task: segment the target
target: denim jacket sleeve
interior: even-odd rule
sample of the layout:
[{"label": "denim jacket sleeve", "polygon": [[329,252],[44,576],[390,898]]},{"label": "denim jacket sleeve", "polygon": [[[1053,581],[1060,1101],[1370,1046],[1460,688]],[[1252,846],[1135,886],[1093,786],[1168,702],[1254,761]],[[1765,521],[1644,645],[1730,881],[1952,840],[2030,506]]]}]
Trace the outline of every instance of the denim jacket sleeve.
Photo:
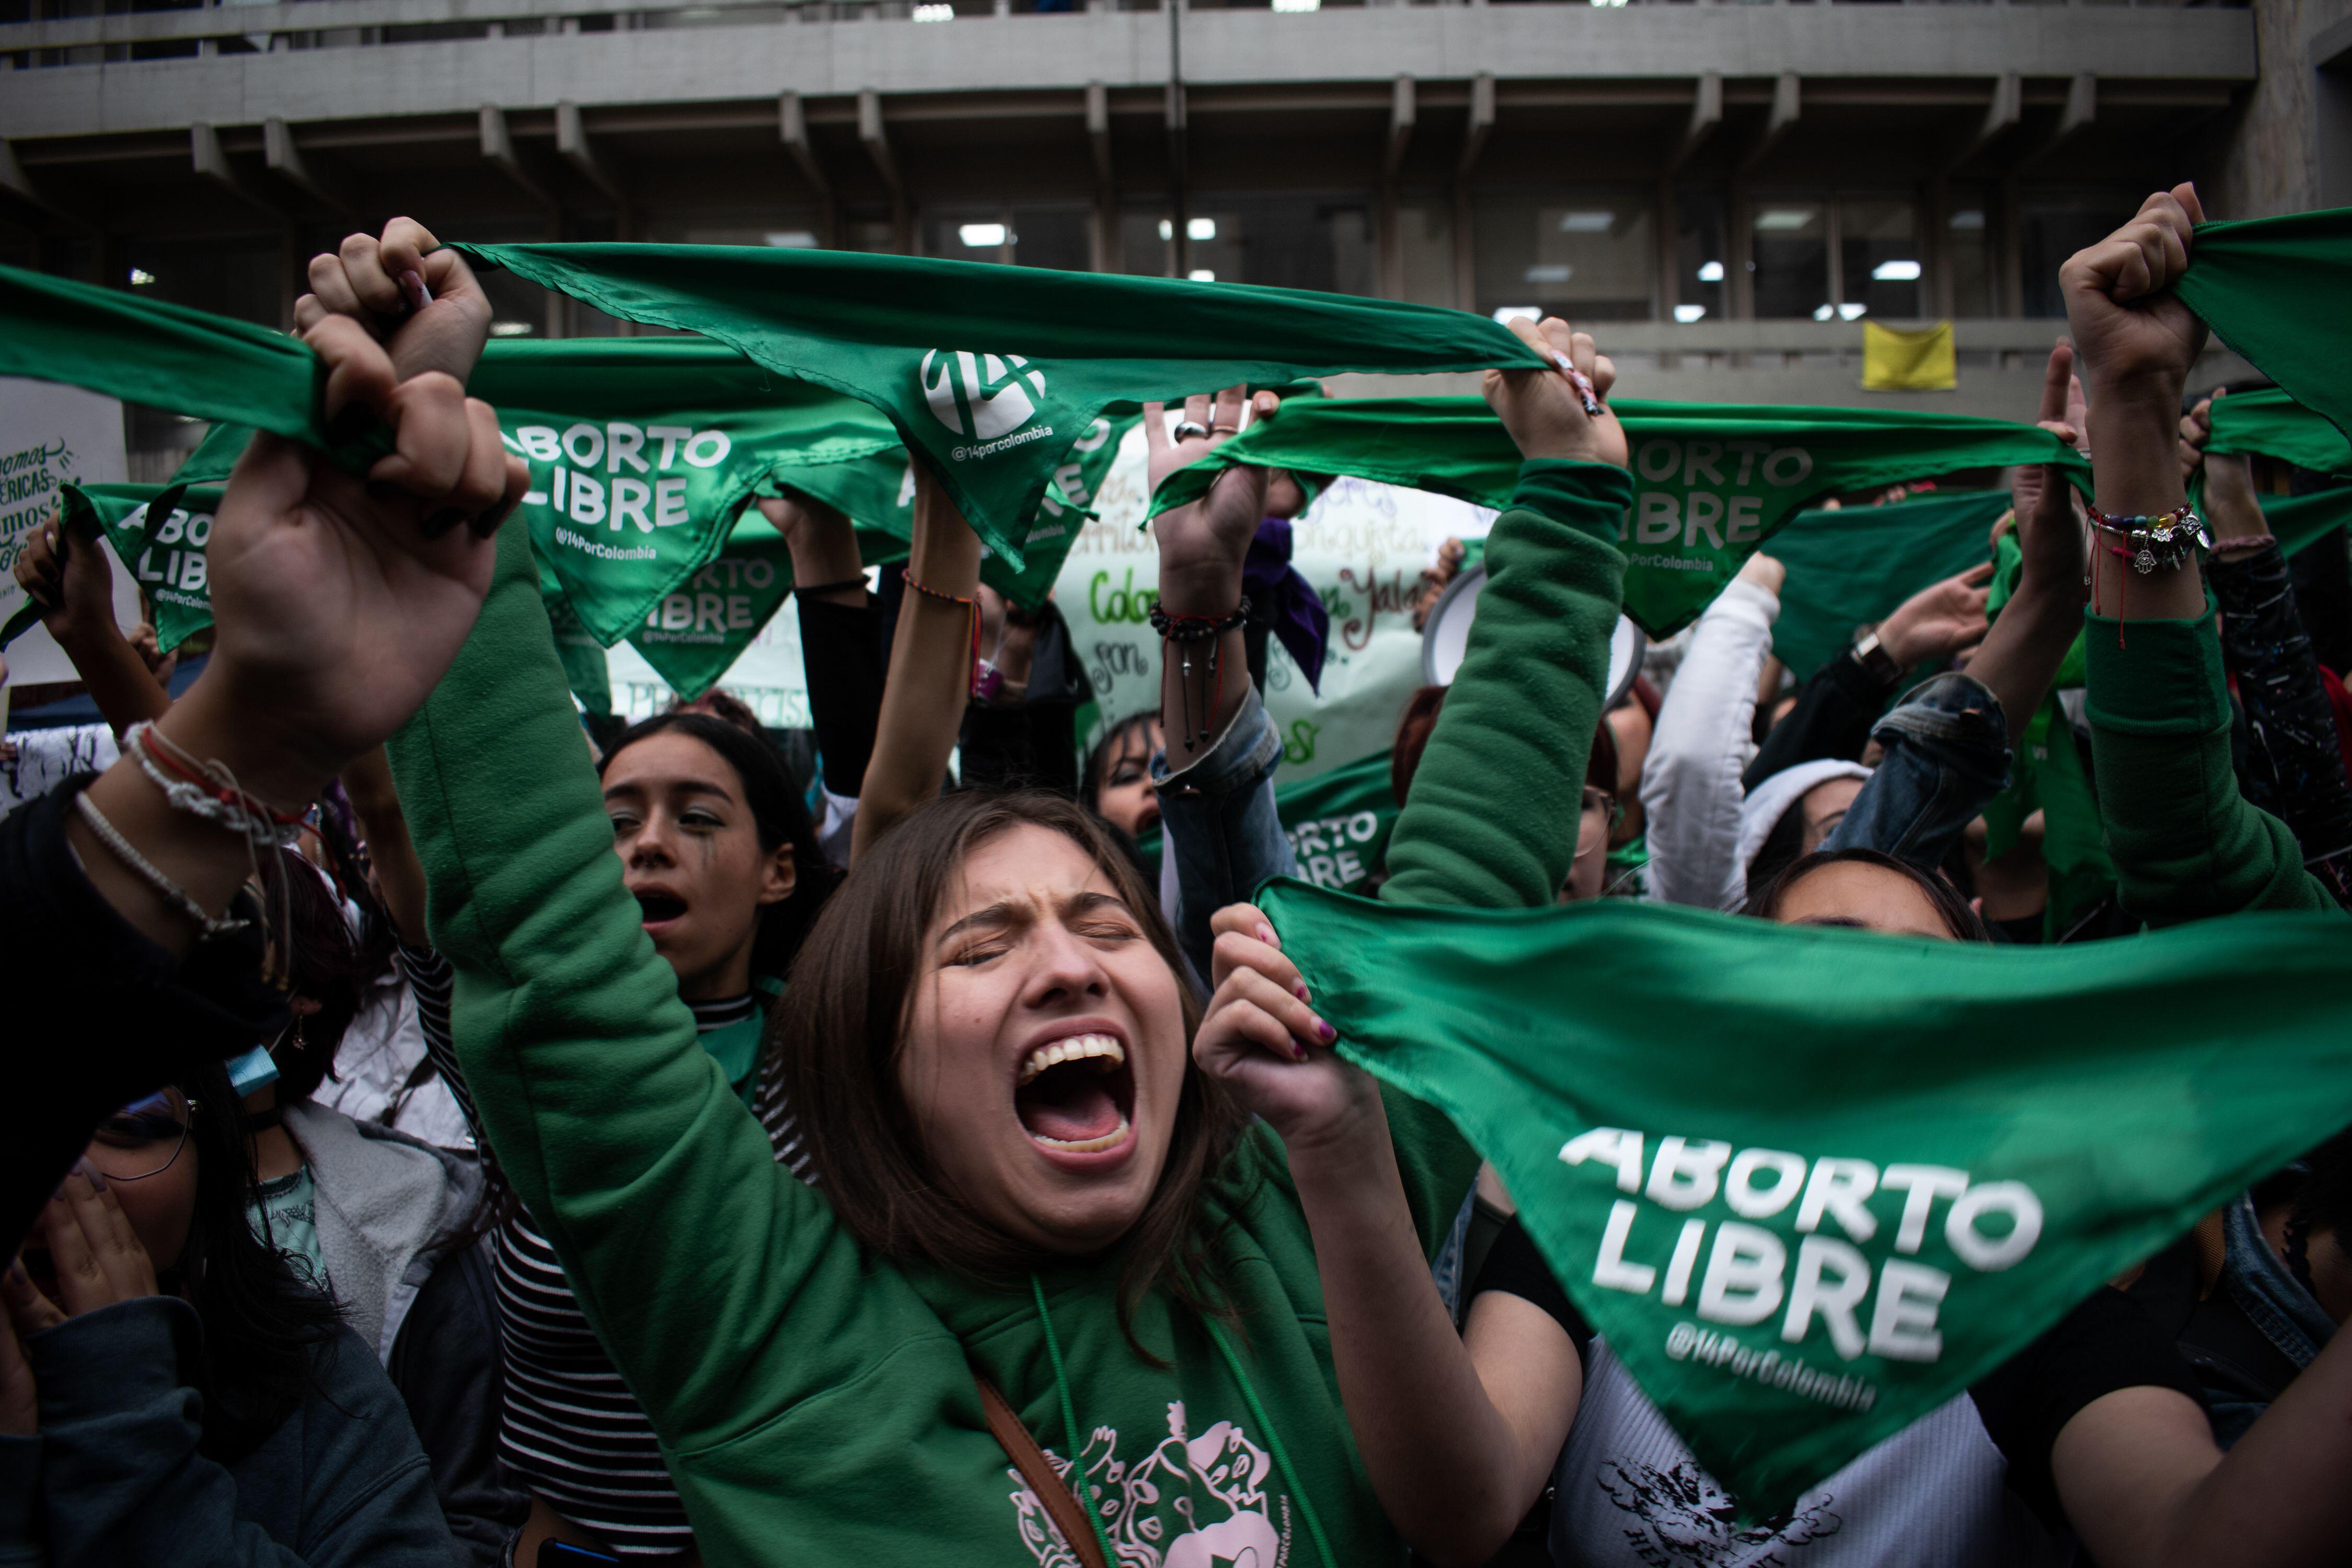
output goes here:
[{"label": "denim jacket sleeve", "polygon": [[1151,769],[1161,813],[1164,853],[1172,858],[1176,881],[1175,923],[1181,949],[1203,984],[1211,974],[1211,920],[1217,909],[1244,900],[1272,877],[1297,875],[1297,857],[1276,815],[1273,773],[1282,755],[1282,742],[1259,693],[1253,688],[1209,753],[1178,772],[1170,772],[1164,751],[1152,757]]},{"label": "denim jacket sleeve", "polygon": [[1991,690],[1963,673],[1944,673],[1926,681],[1880,721],[1873,731],[1886,753],[1822,847],[1826,850],[1862,847],[1875,849],[1928,870],[1940,863],[1962,830],[2007,784],[2011,759],[2004,710]]}]

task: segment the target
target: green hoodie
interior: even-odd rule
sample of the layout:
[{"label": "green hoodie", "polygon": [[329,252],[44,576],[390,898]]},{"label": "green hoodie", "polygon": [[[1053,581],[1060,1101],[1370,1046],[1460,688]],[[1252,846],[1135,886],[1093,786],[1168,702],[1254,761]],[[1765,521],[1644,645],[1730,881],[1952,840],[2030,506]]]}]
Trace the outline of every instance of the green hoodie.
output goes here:
[{"label": "green hoodie", "polygon": [[[983,1424],[971,1369],[984,1371],[1059,1463],[1075,1451],[1123,1568],[1232,1560],[1347,1564],[1400,1561],[1404,1553],[1363,1472],[1339,1400],[1312,1244],[1278,1140],[1260,1124],[1203,1194],[1241,1320],[1229,1357],[1202,1323],[1155,1294],[1136,1313],[1136,1334],[1168,1367],[1138,1357],[1116,1321],[1117,1254],[1041,1271],[1042,1300],[868,1258],[835,1220],[823,1193],[791,1177],[706,1050],[625,890],[519,525],[507,528],[489,601],[451,673],[393,748],[398,785],[431,887],[431,935],[456,965],[455,1037],[491,1145],[520,1198],[549,1236],[590,1319],[654,1424],[708,1563],[1030,1564],[1057,1559],[1052,1526]],[[1624,569],[1613,539],[1631,490],[1622,469],[1533,463],[1495,531],[1476,637],[1395,837],[1391,898],[1418,903],[1543,905],[1564,879]],[[1433,1252],[1471,1180],[1476,1156],[1436,1111],[1392,1092],[1387,1107],[1409,1200],[1425,1246]],[[1497,792],[1567,808],[1492,817]]]},{"label": "green hoodie", "polygon": [[2249,803],[2239,789],[2231,751],[2231,709],[2210,596],[2204,615],[2194,620],[2118,621],[2086,615],[2085,686],[2100,811],[2125,911],[2156,928],[2249,910],[2335,911],[2338,907],[2323,884],[2305,870],[2298,841],[2284,822]]}]

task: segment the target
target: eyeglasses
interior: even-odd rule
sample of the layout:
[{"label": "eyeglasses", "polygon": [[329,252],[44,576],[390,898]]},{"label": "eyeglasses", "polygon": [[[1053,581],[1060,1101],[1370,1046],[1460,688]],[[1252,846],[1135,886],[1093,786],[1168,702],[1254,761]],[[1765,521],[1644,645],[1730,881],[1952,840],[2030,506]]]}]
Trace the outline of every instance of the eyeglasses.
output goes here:
[{"label": "eyeglasses", "polygon": [[110,1181],[134,1181],[159,1173],[173,1165],[186,1142],[190,1123],[199,1110],[198,1103],[171,1088],[127,1105],[100,1122],[86,1152],[90,1163]]},{"label": "eyeglasses", "polygon": [[[1613,794],[1588,784],[1582,793],[1578,844],[1574,858],[1581,859],[1604,848],[1622,818],[1622,807]],[[1597,813],[1597,831],[1594,825]]]}]

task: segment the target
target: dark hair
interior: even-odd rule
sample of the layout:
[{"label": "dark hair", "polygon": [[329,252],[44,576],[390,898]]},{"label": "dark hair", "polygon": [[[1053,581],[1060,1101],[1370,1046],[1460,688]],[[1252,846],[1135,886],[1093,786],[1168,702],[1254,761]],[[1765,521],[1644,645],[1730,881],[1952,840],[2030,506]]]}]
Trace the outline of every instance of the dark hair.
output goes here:
[{"label": "dark hair", "polygon": [[1128,715],[1108,727],[1087,752],[1081,772],[1079,799],[1088,811],[1099,815],[1101,795],[1111,763],[1126,752],[1130,739],[1142,735],[1148,750],[1150,728],[1160,720],[1157,710],[1145,710]]},{"label": "dark hair", "polygon": [[315,1346],[332,1346],[341,1317],[333,1300],[299,1279],[284,1254],[256,1233],[247,1210],[257,1180],[238,1100],[226,1067],[215,1061],[184,1074],[175,1085],[196,1107],[182,1157],[197,1158],[194,1210],[186,1250],[174,1268],[159,1263],[159,1273],[180,1280],[203,1325],[202,1351],[194,1382],[202,1396],[200,1449],[208,1457],[228,1465],[248,1453],[292,1415],[316,1384],[312,1363]]},{"label": "dark hair", "polygon": [[[1079,847],[1110,882],[1177,981],[1187,1046],[1202,1016],[1175,941],[1150,889],[1092,816],[1066,798],[1037,791],[1001,794],[971,791],[940,798],[912,813],[862,858],[808,937],[770,1029],[778,1063],[818,1179],[842,1224],[869,1251],[894,1261],[924,1261],[988,1283],[1004,1282],[1045,1260],[1000,1234],[942,1184],[902,1093],[897,1071],[912,994],[924,967],[925,936],[953,877],[971,854],[999,835],[1027,826],[1059,833]],[[1131,1329],[1134,1307],[1154,1286],[1166,1285],[1180,1302],[1203,1314],[1224,1311],[1201,1208],[1201,1189],[1231,1152],[1245,1121],[1223,1089],[1188,1063],[1167,1162],[1141,1216],[1118,1245],[1123,1256],[1117,1312],[1131,1345],[1149,1359]]]},{"label": "dark hair", "polygon": [[758,739],[764,739],[764,729],[753,710],[739,698],[722,689],[713,687],[696,699],[677,698],[666,711],[666,715],[687,713],[707,708],[706,717],[714,717]]},{"label": "dark hair", "polygon": [[317,1012],[296,1017],[294,1027],[271,1050],[278,1073],[277,1095],[279,1105],[308,1100],[326,1078],[347,1029],[368,998],[375,973],[366,970],[341,904],[311,863],[289,848],[278,848],[261,858],[268,930],[273,940],[285,938],[290,995],[317,1003]]},{"label": "dark hair", "polygon": [[670,711],[635,723],[614,740],[599,764],[600,778],[629,746],[661,733],[679,733],[702,742],[727,762],[738,776],[761,850],[766,855],[789,843],[796,873],[793,892],[762,912],[752,954],[754,974],[783,977],[837,879],[820,849],[803,796],[780,757],[766,740],[722,719],[698,712]]},{"label": "dark hair", "polygon": [[1447,686],[1429,685],[1417,689],[1407,700],[1391,747],[1391,775],[1392,795],[1400,808],[1405,804],[1410,787],[1446,698]]},{"label": "dark hair", "polygon": [[1767,920],[1776,919],[1782,901],[1792,888],[1809,875],[1832,864],[1862,864],[1895,871],[1912,882],[1930,902],[1952,938],[1964,942],[1990,942],[1991,935],[1978,912],[1939,872],[1931,872],[1868,847],[1835,850],[1819,850],[1788,863],[1759,889],[1752,887],[1742,913]]}]

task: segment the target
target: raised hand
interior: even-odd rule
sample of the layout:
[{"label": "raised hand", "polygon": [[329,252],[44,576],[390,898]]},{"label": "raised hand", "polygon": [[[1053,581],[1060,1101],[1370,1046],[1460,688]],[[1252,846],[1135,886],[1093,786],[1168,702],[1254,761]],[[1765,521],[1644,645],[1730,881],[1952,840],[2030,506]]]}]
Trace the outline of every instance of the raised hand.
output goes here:
[{"label": "raised hand", "polygon": [[1556,366],[1564,357],[1592,387],[1602,409],[1597,416],[1587,414],[1581,392],[1563,370],[1487,370],[1481,393],[1496,411],[1526,458],[1562,458],[1628,465],[1628,447],[1622,425],[1605,405],[1616,375],[1612,362],[1598,353],[1592,338],[1555,317],[1533,324],[1522,316],[1509,321],[1509,329]]},{"label": "raised hand", "polygon": [[[2017,467],[2011,477],[2012,507],[2022,557],[2020,584],[2068,590],[2066,596],[2077,603],[2082,598],[2085,545],[2083,525],[2075,514],[2073,490],[2063,469],[2055,465],[2029,464]],[[2073,374],[2074,350],[2063,339],[2053,347],[2046,366],[2038,424],[2063,442],[2080,450],[2087,430],[2088,408],[2080,379]]]},{"label": "raised hand", "polygon": [[1376,1086],[1368,1074],[1329,1053],[1336,1031],[1314,1012],[1308,992],[1263,913],[1251,904],[1236,904],[1219,910],[1212,919],[1215,990],[1193,1041],[1196,1065],[1225,1086],[1242,1106],[1267,1121],[1296,1156],[1305,1150],[1335,1148],[1353,1139],[1387,1135]]},{"label": "raised hand", "polygon": [[1878,634],[1883,647],[1899,667],[1908,668],[1920,663],[1950,658],[1982,641],[1988,628],[1986,607],[1994,566],[1989,561],[1927,587],[1908,598],[1879,626]]},{"label": "raised hand", "polygon": [[12,569],[17,583],[42,609],[42,625],[62,647],[71,649],[79,644],[121,635],[113,617],[110,566],[104,552],[95,542],[75,539],[65,526],[61,513],[55,512],[29,535]]},{"label": "raised hand", "polygon": [[489,538],[526,489],[527,468],[503,448],[494,410],[465,396],[456,376],[434,370],[398,381],[387,353],[353,319],[335,313],[320,319],[304,336],[327,363],[326,416],[362,407],[392,426],[395,447],[362,479],[343,472],[311,450],[266,434],[257,437],[231,476],[207,550],[216,632],[215,658],[184,702],[198,732],[173,739],[199,755],[220,755],[262,797],[293,808],[352,758],[385,740],[425,700],[469,631],[488,588],[496,550]]},{"label": "raised hand", "polygon": [[[1172,613],[1224,614],[1237,602],[1246,548],[1266,513],[1267,469],[1243,464],[1222,472],[1199,501],[1161,513],[1151,524],[1160,549],[1161,600]],[[1265,417],[1278,407],[1278,396],[1266,391],[1249,398],[1245,386],[1234,386],[1213,395],[1195,395],[1184,404],[1183,421],[1204,431],[1175,440],[1167,430],[1162,405],[1146,404],[1144,420],[1150,488],[1155,491],[1170,474],[1195,461],[1240,432],[1245,405],[1254,417]]]},{"label": "raised hand", "polygon": [[2072,337],[2093,400],[2135,395],[2177,405],[2180,386],[2206,339],[2206,326],[2170,289],[2188,266],[2191,230],[2204,216],[2192,184],[2150,195],[2132,220],[2105,239],[2074,255],[2059,269]]},{"label": "raised hand", "polygon": [[331,314],[356,320],[388,348],[396,374],[403,380],[434,370],[454,376],[463,386],[486,342],[493,312],[486,295],[463,257],[444,247],[420,223],[396,216],[378,237],[360,233],[346,237],[336,253],[314,256],[308,269],[311,291],[296,301],[296,329],[305,332]]}]

